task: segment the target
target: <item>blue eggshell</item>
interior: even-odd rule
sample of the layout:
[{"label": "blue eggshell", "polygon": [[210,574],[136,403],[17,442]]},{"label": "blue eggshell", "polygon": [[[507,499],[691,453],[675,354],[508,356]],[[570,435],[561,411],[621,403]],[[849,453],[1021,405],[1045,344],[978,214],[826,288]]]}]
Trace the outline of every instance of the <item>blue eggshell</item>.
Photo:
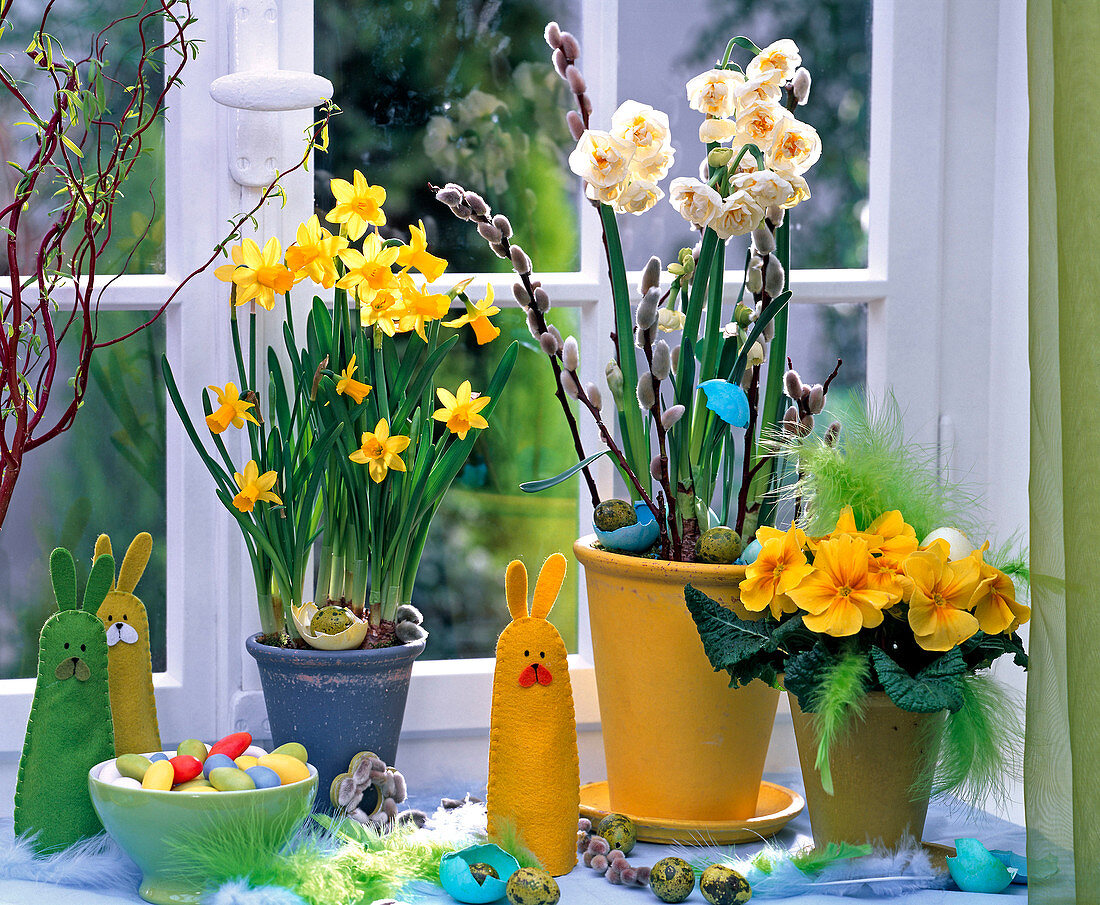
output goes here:
[{"label": "blue eggshell", "polygon": [[245,771],[249,777],[251,777],[257,789],[273,788],[282,784],[279,776],[275,771],[268,767],[262,765],[258,765],[250,768]]},{"label": "blue eggshell", "polygon": [[965,892],[992,894],[1001,892],[1009,886],[1012,880],[1012,873],[976,839],[972,838],[955,839],[957,855],[946,859],[948,868],[952,878],[959,889]]},{"label": "blue eggshell", "polygon": [[161,752],[157,752],[149,755],[148,759],[151,763],[156,762],[162,760],[167,760],[169,759],[167,755]]},{"label": "blue eggshell", "polygon": [[1025,856],[1006,850],[990,850],[990,853],[996,857],[1001,863],[1011,870],[1015,868],[1017,872],[1012,881],[1013,884],[1022,885],[1027,885],[1027,861]]},{"label": "blue eggshell", "polygon": [[652,513],[644,502],[638,501],[633,503],[638,523],[609,531],[604,531],[594,526],[595,533],[601,544],[608,549],[632,552],[643,552],[649,549],[656,541],[659,535],[659,527]]},{"label": "blue eggshell", "polygon": [[212,770],[221,767],[225,767],[237,769],[236,763],[226,755],[221,753],[217,753],[208,757],[203,764],[203,776],[208,779]]},{"label": "blue eggshell", "polygon": [[744,548],[740,559],[743,564],[750,565],[755,562],[762,548],[762,544],[755,538]]},{"label": "blue eggshell", "polygon": [[699,384],[706,398],[706,407],[717,414],[722,420],[732,427],[743,428],[748,425],[750,410],[748,399],[744,390],[738,385],[722,379],[710,379]]},{"label": "blue eggshell", "polygon": [[[444,855],[440,863],[440,882],[446,892],[459,902],[475,905],[497,901],[505,896],[508,879],[520,868],[515,858],[494,844],[489,843],[470,847]],[[487,863],[495,869],[500,878],[486,877],[482,885],[476,881],[470,871],[470,864]]]}]

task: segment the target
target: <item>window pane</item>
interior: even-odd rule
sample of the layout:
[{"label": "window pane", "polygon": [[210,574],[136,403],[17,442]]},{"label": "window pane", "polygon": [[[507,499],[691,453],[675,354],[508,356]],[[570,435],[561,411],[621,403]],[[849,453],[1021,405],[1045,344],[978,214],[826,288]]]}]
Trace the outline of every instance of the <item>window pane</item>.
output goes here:
[{"label": "window pane", "polygon": [[[504,575],[508,562],[518,557],[524,560],[533,581],[544,559],[553,552],[569,552],[578,533],[578,480],[577,476],[533,498],[517,489],[520,482],[555,475],[577,462],[572,442],[556,397],[552,372],[544,355],[523,347],[497,409],[434,519],[415,586],[414,601],[424,612],[429,635],[425,656],[429,659],[493,656],[497,636],[509,619],[504,592]],[[483,387],[510,341],[531,342],[523,313],[511,306],[493,319],[503,332],[492,344],[478,348],[469,329],[461,332],[463,339],[446,360],[436,382],[454,391],[463,379],[470,379],[475,391]],[[577,650],[577,580],[567,580],[550,615],[571,653]],[[554,308],[548,318],[564,335],[577,334],[579,319],[577,310]]]},{"label": "window pane", "polygon": [[317,203],[322,212],[329,210],[328,178],[349,178],[355,168],[386,189],[388,223],[399,228],[423,218],[436,253],[451,261],[452,271],[508,271],[508,263],[496,257],[468,224],[457,220],[436,201],[428,185],[454,181],[484,194],[494,210],[510,216],[518,239],[544,272],[577,269],[577,192],[563,161],[573,145],[562,117],[568,91],[549,64],[549,52],[542,36],[545,23],[555,17],[577,21],[576,2],[529,0],[489,3],[460,0],[317,0],[315,7],[315,70],[333,81],[336,100],[343,112],[332,121],[330,153],[318,157]]},{"label": "window pane", "polygon": [[[164,144],[163,121],[157,121],[144,133],[142,154],[135,160],[115,207],[110,238],[96,262],[96,273],[164,273]],[[104,97],[107,110],[104,119],[117,123],[131,95],[122,88],[134,84],[141,49],[134,0],[79,0],[55,6],[44,31],[58,41],[70,59],[81,62],[90,54],[93,35],[120,19],[106,34]],[[35,70],[24,53],[11,51],[25,49],[42,20],[42,3],[16,3],[10,12],[3,40],[7,50],[0,65],[20,82],[19,88],[38,112],[50,111],[53,86],[46,74]],[[26,125],[29,115],[7,90],[0,89],[0,152],[5,160],[27,165],[37,149],[34,129]],[[58,180],[42,183],[19,225],[19,257],[24,274],[30,269],[43,236],[55,218],[50,215],[58,200],[52,193],[64,185]],[[5,166],[0,177],[0,192],[10,199],[22,175],[13,166]],[[87,177],[95,174],[96,139],[89,135],[82,160]],[[148,94],[155,97],[164,81],[161,72],[147,72]],[[147,23],[146,34],[158,35],[161,31]],[[0,272],[8,274],[7,256],[0,264]],[[80,233],[79,223],[69,233],[74,237]],[[105,134],[104,149],[110,149],[110,138]]]},{"label": "window pane", "polygon": [[[108,533],[118,563],[137,532],[148,531],[154,538],[153,554],[136,591],[148,610],[154,670],[165,670],[166,529],[165,524],[165,398],[158,362],[164,348],[164,321],[160,322],[124,342],[96,351],[85,401],[72,428],[27,455],[0,538],[0,678],[35,676],[39,633],[43,621],[57,609],[49,578],[48,561],[53,547],[67,547],[76,559],[78,585],[82,595],[98,534]],[[143,323],[148,314],[141,312],[110,312],[99,314],[100,334],[119,335]],[[49,407],[56,413],[63,405],[65,382],[59,381]],[[76,362],[63,352],[59,372],[73,373]]]},{"label": "window pane", "polygon": [[[730,37],[746,35],[762,47],[785,36],[794,39],[814,80],[808,105],[797,108],[796,116],[814,126],[822,138],[822,156],[807,175],[813,197],[793,211],[792,260],[796,268],[856,268],[867,266],[865,216],[868,194],[871,0],[709,0],[687,4],[677,0],[651,0],[640,15],[628,13],[628,4],[620,4],[618,97],[652,105],[668,114],[677,156],[664,190],[672,178],[697,176],[704,149],[697,136],[702,114],[688,108],[684,84],[692,77],[716,65]],[[698,236],[665,199],[645,215],[619,217],[629,268],[640,268],[653,253],[667,263],[681,247],[694,245]],[[593,127],[608,128],[613,110],[595,110]],[[749,54],[735,48],[734,59],[744,66]]]}]

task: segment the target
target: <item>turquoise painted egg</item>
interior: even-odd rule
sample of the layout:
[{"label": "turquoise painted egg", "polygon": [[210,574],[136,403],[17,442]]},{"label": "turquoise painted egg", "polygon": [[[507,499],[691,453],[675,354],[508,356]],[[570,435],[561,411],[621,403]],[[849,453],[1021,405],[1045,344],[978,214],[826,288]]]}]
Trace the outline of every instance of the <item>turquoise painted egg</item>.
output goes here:
[{"label": "turquoise painted egg", "polygon": [[761,542],[755,538],[746,545],[740,557],[743,563],[747,565],[754,563],[762,548]]},{"label": "turquoise painted egg", "polygon": [[973,838],[955,839],[956,856],[946,858],[947,866],[952,878],[959,889],[965,892],[992,894],[1001,892],[1011,884],[1012,874],[1007,867],[984,847],[981,842]]}]

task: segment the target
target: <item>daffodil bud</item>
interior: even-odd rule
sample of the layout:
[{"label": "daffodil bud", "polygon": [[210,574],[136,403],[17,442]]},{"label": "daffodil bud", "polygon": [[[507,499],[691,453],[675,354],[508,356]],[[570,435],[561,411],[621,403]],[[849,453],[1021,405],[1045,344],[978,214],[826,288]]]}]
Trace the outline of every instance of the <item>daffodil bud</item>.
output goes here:
[{"label": "daffodil bud", "polygon": [[652,477],[662,483],[665,477],[664,470],[665,466],[662,460],[662,456],[658,454],[651,459],[650,470]]},{"label": "daffodil bud", "polygon": [[573,336],[569,336],[565,341],[563,346],[562,357],[563,367],[569,371],[575,371],[579,365],[579,350],[577,342]]},{"label": "daffodil bud", "polygon": [[791,81],[790,89],[798,105],[803,105],[807,103],[808,98],[811,86],[811,76],[808,70],[803,67],[799,67],[796,71]]},{"label": "daffodil bud", "polygon": [[500,244],[502,237],[500,230],[494,225],[488,222],[478,222],[477,230],[482,237],[491,244]]},{"label": "daffodil bud", "polygon": [[546,26],[544,30],[544,38],[549,47],[555,49],[561,46],[561,32],[559,24],[555,21],[550,21]]},{"label": "daffodil bud", "polygon": [[799,428],[799,418],[797,409],[794,405],[790,405],[787,409],[784,415],[782,425],[784,430],[788,433],[796,436]]},{"label": "daffodil bud", "polygon": [[757,339],[750,348],[746,358],[747,362],[750,367],[758,366],[763,364],[766,358],[766,350],[763,344]]},{"label": "daffodil bud", "polygon": [[586,388],[586,394],[589,400],[597,411],[602,411],[603,405],[602,400],[602,396],[597,386],[592,382],[588,382]]},{"label": "daffodil bud", "polygon": [[671,363],[672,373],[676,374],[678,370],[681,348],[678,344],[677,346],[673,347],[671,353]]},{"label": "daffodil bud", "polygon": [[539,337],[539,341],[540,347],[545,354],[552,356],[556,356],[561,349],[556,339],[548,331]]},{"label": "daffodil bud", "polygon": [[723,167],[728,165],[734,156],[732,148],[721,147],[712,149],[708,154],[707,161],[710,167],[715,168]]},{"label": "daffodil bud", "polygon": [[522,275],[529,274],[533,268],[530,259],[521,247],[513,244],[510,249],[510,255],[513,266],[518,273]]},{"label": "daffodil bud", "polygon": [[770,254],[775,251],[776,245],[775,236],[766,224],[762,222],[752,233],[752,238],[753,250],[759,255]]},{"label": "daffodil bud", "polygon": [[815,384],[810,389],[807,406],[811,414],[818,414],[824,409],[825,395],[822,384]]},{"label": "daffodil bud", "polygon": [[722,331],[723,339],[731,339],[736,338],[739,334],[739,329],[737,323],[732,321],[723,326]]},{"label": "daffodil bud", "polygon": [[555,69],[559,76],[564,79],[566,78],[565,73],[568,67],[569,62],[560,46],[555,48],[552,54],[552,62]]},{"label": "daffodil bud", "polygon": [[618,364],[612,359],[605,368],[605,378],[608,388],[612,394],[617,407],[621,410],[623,406],[623,392],[624,384],[622,372]]},{"label": "daffodil bud", "polygon": [[510,238],[513,233],[512,226],[508,218],[503,214],[498,214],[493,217],[492,223],[504,238]]},{"label": "daffodil bud", "polygon": [[639,405],[643,411],[649,411],[655,404],[655,395],[653,385],[652,376],[648,370],[639,377],[639,381],[636,390],[636,395]]},{"label": "daffodil bud", "polygon": [[583,120],[580,114],[574,110],[569,110],[566,114],[566,122],[573,139],[579,141],[585,130]]},{"label": "daffodil bud", "polygon": [[528,308],[526,317],[528,328],[533,338],[541,342],[542,330],[534,311]]},{"label": "daffodil bud", "polygon": [[643,297],[636,310],[636,323],[639,328],[644,330],[653,326],[657,320],[657,310],[659,303],[659,290],[654,288],[649,290]]},{"label": "daffodil bud", "polygon": [[764,283],[763,278],[763,259],[754,255],[750,260],[746,276],[746,289],[755,296],[762,292]]},{"label": "daffodil bud", "polygon": [[539,311],[544,313],[550,309],[551,306],[549,294],[540,286],[535,288],[534,293],[534,300],[535,306]]},{"label": "daffodil bud", "polygon": [[465,191],[464,200],[476,216],[481,217],[489,215],[491,211],[487,203],[480,195],[472,191]]},{"label": "daffodil bud", "polygon": [[839,438],[841,431],[841,425],[839,421],[833,421],[827,429],[824,438],[824,442],[829,446],[835,446]]},{"label": "daffodil bud", "polygon": [[773,299],[784,291],[785,272],[777,257],[773,256],[768,258],[766,271],[764,277],[764,291]]},{"label": "daffodil bud", "polygon": [[748,307],[738,302],[734,310],[734,324],[743,329],[748,327],[754,319],[753,311]]},{"label": "daffodil bud", "polygon": [[660,283],[660,276],[662,268],[662,261],[656,256],[652,256],[646,264],[642,272],[639,288],[641,295],[645,296],[650,290],[658,288]]},{"label": "daffodil bud", "polygon": [[579,41],[569,32],[560,32],[560,47],[570,61],[575,61],[579,59],[580,53]]},{"label": "daffodil bud", "polygon": [[577,67],[573,65],[569,65],[566,69],[566,73],[565,77],[571,91],[575,94],[579,95],[584,93],[587,87],[583,76]]},{"label": "daffodil bud", "polygon": [[579,394],[578,387],[571,374],[567,371],[563,371],[560,375],[561,384],[564,391],[570,398],[577,399]]},{"label": "daffodil bud", "polygon": [[680,421],[686,410],[684,406],[679,404],[671,407],[663,412],[661,418],[662,427],[667,431],[673,426]]},{"label": "daffodil bud", "polygon": [[799,374],[793,369],[788,369],[784,376],[784,390],[787,396],[796,401],[801,398],[804,385],[801,380]]},{"label": "daffodil bud", "polygon": [[785,209],[777,205],[767,207],[765,217],[775,228],[783,224],[785,213]]},{"label": "daffodil bud", "polygon": [[652,362],[652,370],[654,377],[659,380],[663,380],[667,379],[671,371],[671,356],[670,349],[667,343],[663,339],[658,341],[653,345]]},{"label": "daffodil bud", "polygon": [[436,194],[436,200],[452,208],[461,202],[462,198],[461,191],[456,189],[452,186],[448,185],[438,190]]}]

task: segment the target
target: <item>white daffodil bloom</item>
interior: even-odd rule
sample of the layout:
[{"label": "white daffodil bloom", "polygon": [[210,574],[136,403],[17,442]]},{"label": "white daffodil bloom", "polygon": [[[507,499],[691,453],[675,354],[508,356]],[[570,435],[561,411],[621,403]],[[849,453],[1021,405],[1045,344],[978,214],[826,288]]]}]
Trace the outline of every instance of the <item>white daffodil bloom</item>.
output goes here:
[{"label": "white daffodil bloom", "polygon": [[654,154],[641,160],[636,155],[630,166],[631,177],[641,179],[656,183],[666,177],[675,159],[675,151],[671,144],[666,144]]},{"label": "white daffodil bloom", "polygon": [[767,46],[745,67],[748,80],[763,76],[777,86],[791,79],[802,61],[797,45],[790,39],[782,39]]},{"label": "white daffodil bloom", "polygon": [[635,152],[635,146],[604,131],[594,130],[586,130],[569,156],[568,161],[571,170],[591,185],[600,188],[608,188],[622,182],[627,177],[630,164]]},{"label": "white daffodil bloom", "polygon": [[671,141],[671,134],[667,114],[633,100],[627,100],[622,103],[612,116],[611,125],[611,136],[629,142],[635,146],[634,164],[660,154]]},{"label": "white daffodil bloom", "polygon": [[781,102],[782,90],[779,85],[769,80],[769,76],[759,75],[753,78],[748,78],[743,82],[737,85],[735,89],[738,115],[751,105],[758,103],[766,103],[777,104]]},{"label": "white daffodil bloom", "polygon": [[763,150],[768,148],[788,120],[793,120],[793,116],[780,105],[772,103],[756,103],[745,108],[736,119],[737,139],[740,144],[754,143]]},{"label": "white daffodil bloom", "polygon": [[796,119],[792,116],[783,120],[770,148],[766,150],[766,159],[770,167],[789,180],[789,174],[802,175],[819,159],[821,152],[821,143],[817,132],[813,127]]},{"label": "white daffodil bloom", "polygon": [[764,210],[747,191],[737,191],[724,199],[717,213],[707,224],[723,241],[734,236],[743,235],[753,230],[764,216]]},{"label": "white daffodil bloom", "polygon": [[714,142],[723,143],[732,139],[737,132],[737,127],[734,121],[727,119],[720,119],[708,118],[699,127],[699,138],[701,142],[706,143]]},{"label": "white daffodil bloom", "polygon": [[652,208],[666,194],[653,182],[649,180],[634,178],[622,190],[614,203],[615,211],[626,213],[640,214]]},{"label": "white daffodil bloom", "polygon": [[748,192],[762,209],[774,205],[784,205],[794,194],[792,183],[778,174],[769,170],[764,170],[753,173],[735,176],[732,181],[734,188]]},{"label": "white daffodil bloom", "polygon": [[689,80],[686,86],[689,105],[692,109],[717,118],[728,118],[734,115],[736,108],[736,89],[745,79],[744,75],[732,70],[712,69]]},{"label": "white daffodil bloom", "polygon": [[669,187],[669,200],[684,219],[700,227],[709,223],[718,212],[722,204],[722,197],[717,191],[698,179],[686,177],[673,179]]}]

